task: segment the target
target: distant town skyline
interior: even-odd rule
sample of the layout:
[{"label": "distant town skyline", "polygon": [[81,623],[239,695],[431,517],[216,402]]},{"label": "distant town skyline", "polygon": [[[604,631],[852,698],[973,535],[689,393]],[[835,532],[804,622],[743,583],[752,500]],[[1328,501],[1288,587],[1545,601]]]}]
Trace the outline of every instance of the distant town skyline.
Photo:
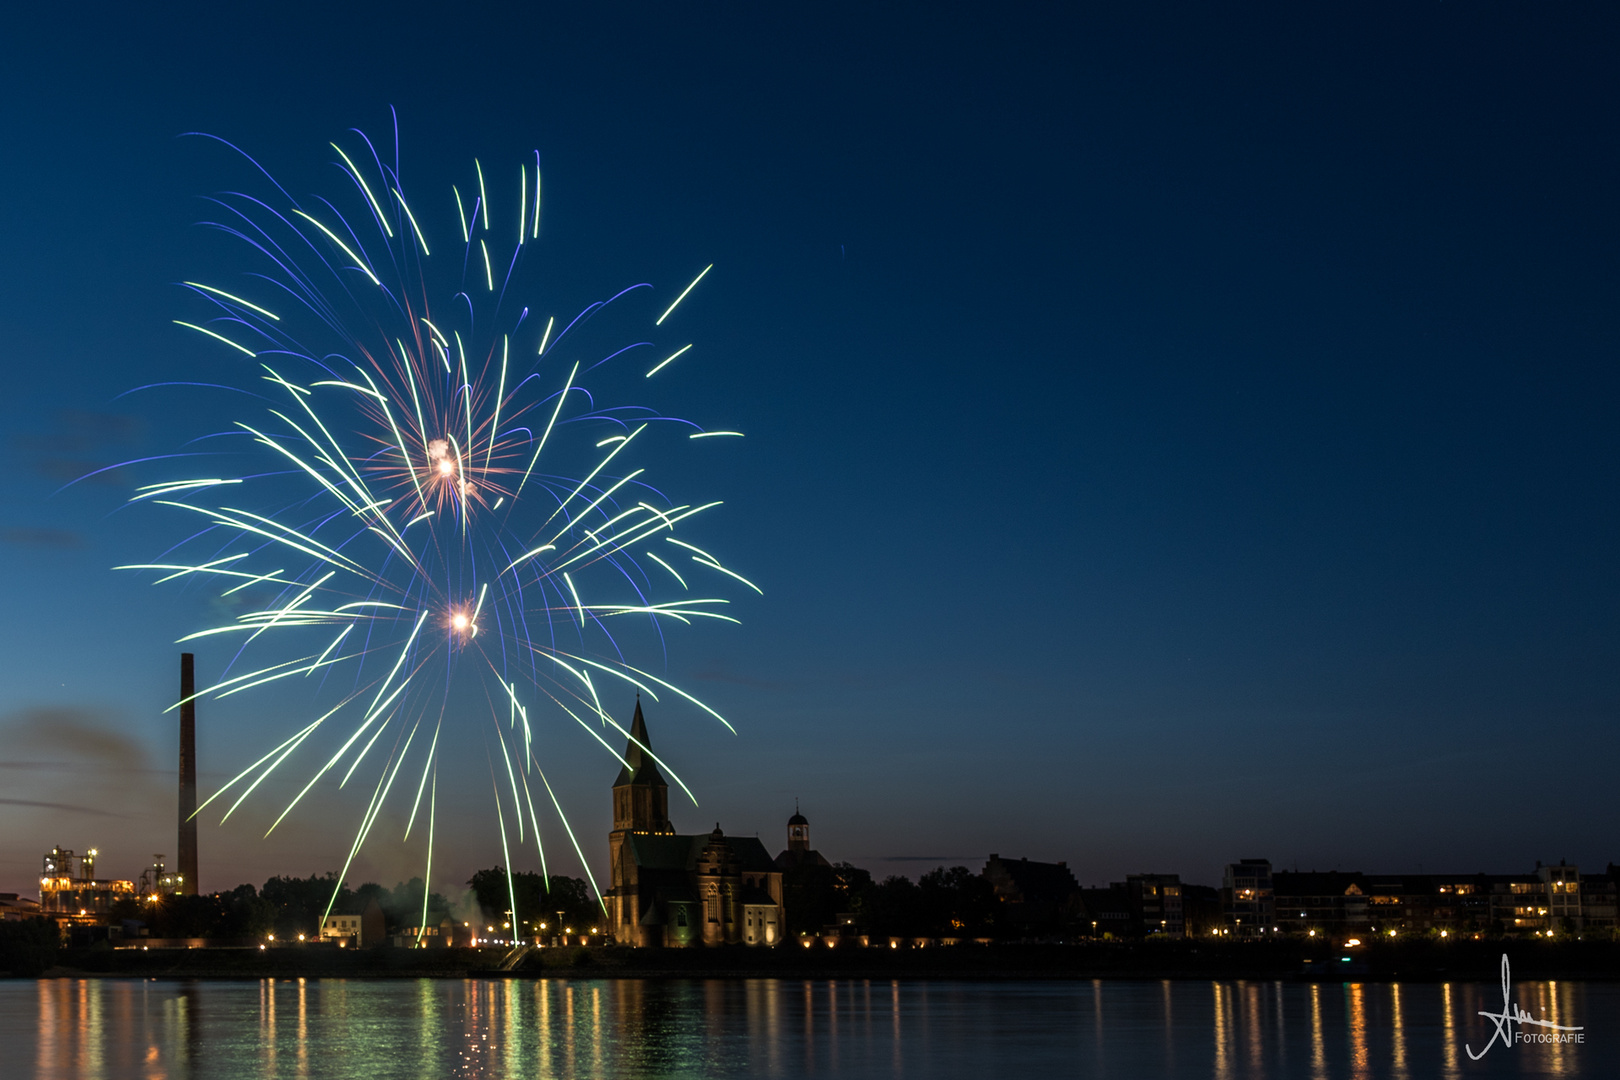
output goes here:
[{"label": "distant town skyline", "polygon": [[[747,433],[725,451],[659,462],[675,487],[726,501],[714,526],[730,561],[765,591],[738,606],[743,625],[671,632],[659,673],[695,690],[737,726],[737,735],[670,698],[647,706],[647,724],[700,803],[671,798],[674,828],[782,841],[797,798],[824,854],[885,875],[1020,856],[1067,864],[1083,886],[1154,872],[1217,885],[1224,865],[1254,856],[1281,868],[1518,873],[1538,860],[1600,868],[1617,859],[1607,765],[1620,749],[1616,366],[1620,233],[1613,9],[1578,3],[1539,11],[1485,8],[1205,11],[1171,5],[1125,11],[822,8],[812,13],[473,9],[405,18],[380,7],[327,12],[322,33],[240,12],[23,13],[1,49],[1,323],[10,360],[0,406],[11,468],[1,471],[0,890],[28,892],[50,847],[98,848],[104,873],[129,878],[174,843],[177,641],[215,621],[218,590],[157,588],[113,566],[152,560],[183,537],[174,520],[124,503],[134,478],[114,471],[62,490],[68,481],[121,460],[171,452],[218,423],[130,389],[218,374],[220,356],[186,329],[182,282],[231,271],[202,201],[238,178],[206,130],[244,146],[301,195],[333,184],[331,142],[398,123],[403,167],[424,190],[447,191],[456,169],[541,152],[547,191],[537,306],[567,314],[643,280],[666,295],[715,265],[681,313],[695,346],[652,403]],[[324,784],[268,839],[263,834],[299,785],[272,781],[225,826],[205,812],[197,840],[202,889],[341,869],[368,793]],[[450,697],[466,736],[441,797],[434,889],[501,862],[479,698]],[[198,703],[198,768],[203,798],[310,719],[302,686]],[[570,821],[601,877],[615,760],[575,725],[541,726]],[[348,877],[391,884],[422,874],[423,849],[390,810]],[[197,644],[200,680],[225,668],[225,646]],[[552,828],[556,871],[582,873],[566,835]],[[627,724],[635,696],[615,686],[602,706]]]}]

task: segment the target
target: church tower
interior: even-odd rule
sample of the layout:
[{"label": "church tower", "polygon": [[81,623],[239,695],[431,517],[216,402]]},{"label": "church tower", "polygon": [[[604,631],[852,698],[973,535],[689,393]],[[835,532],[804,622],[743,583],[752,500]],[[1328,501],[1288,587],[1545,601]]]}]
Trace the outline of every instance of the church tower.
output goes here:
[{"label": "church tower", "polygon": [[788,821],[788,852],[808,852],[810,848],[808,820],[800,813],[796,802],[795,812]]},{"label": "church tower", "polygon": [[611,882],[608,898],[616,940],[628,944],[639,943],[638,869],[628,843],[634,834],[674,834],[668,815],[668,786],[648,751],[650,742],[638,695],[628,743],[624,756],[627,766],[622,768],[613,786],[613,826],[610,836]]}]

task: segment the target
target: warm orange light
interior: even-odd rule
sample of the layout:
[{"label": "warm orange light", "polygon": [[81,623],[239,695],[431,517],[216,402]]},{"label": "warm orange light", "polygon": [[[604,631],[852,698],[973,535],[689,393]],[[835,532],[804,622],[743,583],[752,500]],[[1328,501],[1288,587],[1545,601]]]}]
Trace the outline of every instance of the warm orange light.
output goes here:
[{"label": "warm orange light", "polygon": [[454,466],[452,462],[447,459],[439,461],[438,470],[441,476],[450,476],[454,471]]}]

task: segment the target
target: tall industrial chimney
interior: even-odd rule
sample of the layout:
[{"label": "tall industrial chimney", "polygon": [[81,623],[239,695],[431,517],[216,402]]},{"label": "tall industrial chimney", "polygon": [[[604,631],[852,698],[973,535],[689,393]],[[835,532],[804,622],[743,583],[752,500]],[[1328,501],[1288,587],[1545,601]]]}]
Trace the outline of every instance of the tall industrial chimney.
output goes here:
[{"label": "tall industrial chimney", "polygon": [[198,857],[196,820],[197,794],[195,740],[195,705],[194,654],[184,652],[181,657],[181,701],[180,714],[178,855],[176,871],[179,876],[178,893],[182,895],[196,895],[198,891]]}]

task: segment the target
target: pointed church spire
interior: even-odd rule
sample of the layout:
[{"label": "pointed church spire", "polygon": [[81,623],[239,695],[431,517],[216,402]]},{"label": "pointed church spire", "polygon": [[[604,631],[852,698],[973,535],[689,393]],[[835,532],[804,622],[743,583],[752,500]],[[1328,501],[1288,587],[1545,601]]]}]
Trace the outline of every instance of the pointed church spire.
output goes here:
[{"label": "pointed church spire", "polygon": [[629,737],[624,757],[629,766],[622,769],[614,785],[616,787],[628,784],[660,786],[667,786],[650,754],[643,748],[650,748],[650,740],[642,711],[638,693]]}]

